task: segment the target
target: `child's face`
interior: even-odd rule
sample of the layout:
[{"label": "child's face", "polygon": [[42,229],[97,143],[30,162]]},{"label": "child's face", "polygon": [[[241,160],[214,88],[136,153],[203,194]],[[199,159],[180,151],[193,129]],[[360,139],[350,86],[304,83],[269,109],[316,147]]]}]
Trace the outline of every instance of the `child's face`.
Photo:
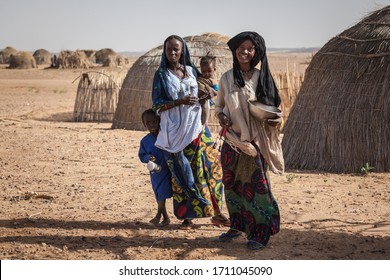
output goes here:
[{"label": "child's face", "polygon": [[143,120],[144,124],[149,131],[149,132],[154,134],[158,133],[159,129],[159,118],[156,116],[149,114],[148,114],[144,116]]},{"label": "child's face", "polygon": [[207,79],[213,78],[215,73],[215,67],[213,63],[211,63],[207,65],[201,65],[200,69],[201,69],[202,76]]}]

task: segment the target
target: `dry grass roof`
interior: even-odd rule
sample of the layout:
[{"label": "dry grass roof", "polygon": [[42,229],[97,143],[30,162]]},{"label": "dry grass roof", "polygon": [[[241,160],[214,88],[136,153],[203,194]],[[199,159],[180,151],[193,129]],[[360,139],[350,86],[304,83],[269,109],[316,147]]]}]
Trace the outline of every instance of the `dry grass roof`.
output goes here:
[{"label": "dry grass roof", "polygon": [[367,163],[379,172],[390,172],[390,39],[390,5],[370,14],[357,24],[333,38],[316,53],[306,71],[304,80],[297,99],[294,104],[284,129],[283,145],[286,167],[290,169],[319,170],[339,173],[348,172],[358,172]]},{"label": "dry grass roof", "polygon": [[48,50],[44,49],[37,49],[33,54],[33,56],[38,66],[39,65],[45,64],[49,64],[53,61],[51,61],[52,57],[51,53]]},{"label": "dry grass roof", "polygon": [[18,52],[15,54],[13,54],[10,56],[9,69],[28,69],[37,68],[36,62],[34,58],[31,53],[27,52]]},{"label": "dry grass roof", "polygon": [[7,47],[1,50],[0,53],[0,64],[9,64],[10,60],[10,56],[13,54],[16,54],[18,52],[15,48],[8,46]]}]

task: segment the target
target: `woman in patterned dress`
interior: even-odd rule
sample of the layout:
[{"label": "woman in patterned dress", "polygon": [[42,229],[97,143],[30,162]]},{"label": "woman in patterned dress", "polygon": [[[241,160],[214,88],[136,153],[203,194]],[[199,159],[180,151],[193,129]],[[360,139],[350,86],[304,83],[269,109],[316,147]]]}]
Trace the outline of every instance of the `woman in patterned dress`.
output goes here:
[{"label": "woman in patterned dress", "polygon": [[193,225],[191,218],[213,217],[220,214],[222,203],[222,170],[217,158],[217,151],[213,149],[213,141],[208,128],[201,124],[201,115],[202,111],[198,96],[197,77],[200,73],[191,61],[187,46],[184,40],[176,35],[171,35],[164,42],[162,57],[160,65],[155,74],[153,84],[152,94],[153,108],[161,117],[160,130],[155,146],[165,151],[165,157],[173,177],[173,191],[174,213],[179,219],[183,219],[182,227],[187,228]]},{"label": "woman in patterned dress", "polygon": [[[215,113],[224,131],[227,141],[223,144],[221,152],[221,162],[223,170],[223,182],[225,189],[225,195],[231,223],[229,231],[219,236],[218,241],[228,242],[238,237],[244,232],[248,240],[247,245],[249,249],[259,249],[266,246],[271,236],[279,232],[280,220],[279,208],[276,201],[271,192],[271,185],[268,170],[281,174],[284,170],[284,162],[279,137],[279,129],[281,118],[258,120],[251,113],[248,101],[258,101],[268,106],[279,107],[280,103],[280,98],[269,69],[265,49],[264,39],[255,32],[242,32],[228,41],[228,45],[233,55],[233,68],[222,75],[216,102]],[[260,69],[254,67],[261,61]]]}]

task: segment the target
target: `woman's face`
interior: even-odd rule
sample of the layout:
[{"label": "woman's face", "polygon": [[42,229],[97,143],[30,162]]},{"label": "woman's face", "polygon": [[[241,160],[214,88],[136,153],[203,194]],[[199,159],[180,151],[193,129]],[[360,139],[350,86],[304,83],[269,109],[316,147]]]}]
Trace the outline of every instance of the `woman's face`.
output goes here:
[{"label": "woman's face", "polygon": [[183,46],[182,42],[178,40],[173,38],[173,39],[168,40],[165,47],[165,53],[167,60],[171,63],[175,63],[179,62],[181,56],[183,52]]},{"label": "woman's face", "polygon": [[242,43],[240,45],[236,50],[236,55],[237,59],[240,64],[246,64],[250,63],[253,58],[255,54],[255,46],[251,40],[249,38]]}]

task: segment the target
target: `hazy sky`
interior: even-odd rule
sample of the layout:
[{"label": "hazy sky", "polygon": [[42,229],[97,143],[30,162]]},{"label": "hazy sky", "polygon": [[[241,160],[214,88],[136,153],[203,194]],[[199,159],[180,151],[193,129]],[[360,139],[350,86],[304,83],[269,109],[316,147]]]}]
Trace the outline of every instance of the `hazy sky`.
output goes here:
[{"label": "hazy sky", "polygon": [[229,36],[248,30],[255,31],[264,37],[268,48],[322,47],[326,42],[346,29],[354,25],[370,12],[390,4],[390,0],[220,0],[198,0],[192,1],[176,0],[28,0],[0,0],[0,50],[10,45],[18,50],[34,51],[40,47],[56,53],[61,50],[92,49],[97,50],[108,47],[118,52],[125,51],[147,51],[162,44],[165,38],[173,33],[180,36],[199,35],[206,32],[215,32]]}]

